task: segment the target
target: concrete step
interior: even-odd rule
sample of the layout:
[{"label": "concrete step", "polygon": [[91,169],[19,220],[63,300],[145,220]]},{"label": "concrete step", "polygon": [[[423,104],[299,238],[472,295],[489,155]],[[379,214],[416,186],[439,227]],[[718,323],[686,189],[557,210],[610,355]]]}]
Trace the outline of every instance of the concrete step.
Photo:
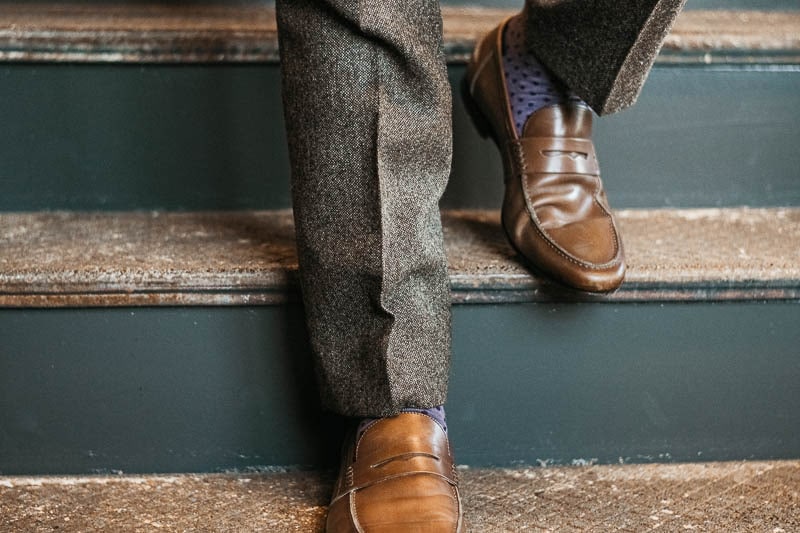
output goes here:
[{"label": "concrete step", "polygon": [[[260,4],[228,5],[224,4],[174,5],[143,4],[97,5],[68,2],[62,4],[10,3],[0,14],[0,61],[124,62],[275,62],[279,59],[274,9]],[[800,21],[800,14],[790,11],[777,12],[736,10],[690,11],[682,14],[664,45],[665,53],[658,58],[659,63],[721,62],[797,63],[800,58],[800,38],[796,31]],[[468,59],[477,39],[517,10],[458,5],[443,7],[445,52],[449,62],[463,63]]]},{"label": "concrete step", "polygon": [[[0,215],[0,383],[0,473],[39,474],[103,472],[189,472],[330,463],[339,424],[319,413],[303,316],[294,281],[296,265],[288,211],[231,213],[25,213]],[[448,411],[459,461],[473,466],[508,465],[797,458],[800,454],[799,360],[800,210],[796,209],[633,210],[618,213],[631,262],[628,282],[615,294],[593,298],[563,290],[528,273],[504,241],[496,211],[449,211],[444,217],[454,299],[454,362]]]},{"label": "concrete step", "polygon": [[[9,213],[0,216],[0,305],[10,307],[96,307],[166,305],[254,305],[280,303],[297,299],[295,246],[291,211],[269,212],[181,213],[169,212],[81,213],[77,212]],[[622,289],[603,297],[570,291],[532,274],[507,242],[500,225],[499,211],[446,211],[443,218],[454,303],[503,303],[569,301],[633,302],[674,301],[787,300],[800,299],[800,208],[730,208],[722,209],[625,210],[618,213],[630,268]]]},{"label": "concrete step", "polygon": [[[189,5],[171,6],[52,4],[11,3],[0,9],[0,117],[5,117],[0,136],[0,211],[55,209],[181,209],[188,210],[289,208],[288,163],[282,118],[274,21],[271,9],[249,6]],[[635,109],[597,121],[596,143],[612,205],[618,208],[800,205],[800,152],[795,147],[800,130],[800,14],[795,12],[705,11],[687,11],[677,23]],[[455,91],[455,152],[452,176],[442,205],[451,208],[497,208],[502,197],[502,172],[495,146],[477,136]],[[510,12],[506,9],[449,7],[444,15],[451,82],[457,87],[463,74],[464,62],[477,37]]]},{"label": "concrete step", "polygon": [[[558,531],[711,531],[785,533],[800,530],[800,462],[794,461],[528,468],[495,470],[460,468],[462,498],[469,532]],[[290,471],[284,472],[208,475],[57,477],[0,477],[0,527],[5,532],[186,531],[219,531],[322,532],[333,475],[327,472]]]}]

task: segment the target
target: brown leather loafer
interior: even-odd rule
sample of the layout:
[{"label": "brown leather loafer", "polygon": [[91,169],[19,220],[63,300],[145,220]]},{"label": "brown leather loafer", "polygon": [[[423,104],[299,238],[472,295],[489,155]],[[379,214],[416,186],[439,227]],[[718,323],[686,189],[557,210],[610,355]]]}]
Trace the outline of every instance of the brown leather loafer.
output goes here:
[{"label": "brown leather loafer", "polygon": [[518,135],[513,121],[502,60],[502,38],[506,20],[482,40],[476,48],[467,69],[465,100],[482,135],[492,135],[501,153],[505,177],[505,196],[502,211],[503,226],[512,245],[535,268],[567,285],[584,291],[605,292],[615,290],[623,282],[625,267],[623,248],[602,184],[591,135],[593,114],[584,104],[572,103],[545,107],[532,114],[525,123],[522,136]]},{"label": "brown leather loafer", "polygon": [[457,484],[457,477],[446,433],[432,418],[420,413],[403,413],[394,417],[379,420],[367,428],[357,442],[352,436],[344,448],[342,465],[329,510],[326,533],[364,532],[399,533],[423,532],[428,533],[463,532],[462,510]]}]

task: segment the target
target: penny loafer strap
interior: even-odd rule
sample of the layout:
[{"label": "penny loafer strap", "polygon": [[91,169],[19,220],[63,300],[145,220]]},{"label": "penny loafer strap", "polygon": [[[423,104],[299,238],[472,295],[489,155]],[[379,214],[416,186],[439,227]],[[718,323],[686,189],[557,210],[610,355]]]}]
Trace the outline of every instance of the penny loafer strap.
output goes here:
[{"label": "penny loafer strap", "polygon": [[458,485],[455,470],[448,474],[438,469],[420,468],[398,470],[391,472],[382,472],[362,477],[358,479],[352,477],[352,484],[347,484],[341,491],[336,494],[331,503],[336,501],[352,493],[390,480],[409,476],[420,475],[428,475],[437,477],[442,479],[454,487]]},{"label": "penny loafer strap", "polygon": [[361,486],[371,484],[386,479],[409,473],[425,473],[437,475],[445,478],[450,481],[454,481],[455,470],[451,462],[430,454],[405,454],[379,464],[368,465],[364,463],[353,465],[352,486]]},{"label": "penny loafer strap", "polygon": [[557,137],[525,137],[516,141],[525,162],[525,171],[531,173],[564,174],[581,174],[599,176],[600,172],[592,140],[581,138]]}]

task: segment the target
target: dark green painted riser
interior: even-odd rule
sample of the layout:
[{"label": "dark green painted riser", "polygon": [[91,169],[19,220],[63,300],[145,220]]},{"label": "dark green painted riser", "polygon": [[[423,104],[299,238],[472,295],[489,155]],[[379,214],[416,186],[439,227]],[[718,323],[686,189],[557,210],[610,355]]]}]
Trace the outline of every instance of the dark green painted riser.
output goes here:
[{"label": "dark green painted riser", "polygon": [[[800,339],[800,305],[796,302],[710,304],[533,304],[494,306],[456,306],[454,313],[454,369],[448,410],[458,461],[473,465],[587,461],[678,461],[800,457],[800,360],[797,356]],[[0,310],[0,472],[7,474],[45,474],[99,472],[212,471],[290,464],[329,465],[337,453],[338,425],[318,413],[299,306],[247,308],[161,308],[86,310]]]},{"label": "dark green painted riser", "polygon": [[[800,3],[796,0],[688,0],[686,9],[749,9],[772,10],[800,9]],[[441,0],[441,5],[471,5],[514,8],[523,5],[523,0]],[[142,0],[82,0],[86,4],[116,4],[127,5],[144,3]],[[274,1],[264,0],[226,0],[226,4],[238,4],[242,5],[253,4],[273,5]],[[197,4],[220,3],[207,0],[183,0],[183,4]],[[53,0],[27,0],[27,3],[53,3]],[[0,0],[0,7],[4,3],[19,3],[19,0]]]},{"label": "dark green painted riser", "polygon": [[[277,65],[154,66],[0,64],[0,210],[79,209],[194,209],[281,208],[289,205],[288,167],[280,101]],[[607,187],[614,207],[765,205],[800,205],[800,66],[763,68],[656,67],[636,108],[598,121],[596,140]],[[454,173],[443,204],[448,207],[498,207],[503,192],[499,158],[493,145],[479,138],[456,98]],[[454,83],[461,78],[463,66],[450,69]]]}]

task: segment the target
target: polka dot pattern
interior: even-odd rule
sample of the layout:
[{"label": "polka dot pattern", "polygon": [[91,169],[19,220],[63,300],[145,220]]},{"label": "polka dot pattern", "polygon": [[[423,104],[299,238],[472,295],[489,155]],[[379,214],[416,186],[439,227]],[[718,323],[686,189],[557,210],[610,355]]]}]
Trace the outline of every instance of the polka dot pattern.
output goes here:
[{"label": "polka dot pattern", "polygon": [[565,103],[571,101],[582,102],[577,96],[573,95],[532,55],[528,52],[525,46],[525,26],[521,15],[511,19],[505,29],[503,40],[503,65],[509,92],[512,113],[518,134],[522,132],[525,122],[530,115],[543,107]]}]

